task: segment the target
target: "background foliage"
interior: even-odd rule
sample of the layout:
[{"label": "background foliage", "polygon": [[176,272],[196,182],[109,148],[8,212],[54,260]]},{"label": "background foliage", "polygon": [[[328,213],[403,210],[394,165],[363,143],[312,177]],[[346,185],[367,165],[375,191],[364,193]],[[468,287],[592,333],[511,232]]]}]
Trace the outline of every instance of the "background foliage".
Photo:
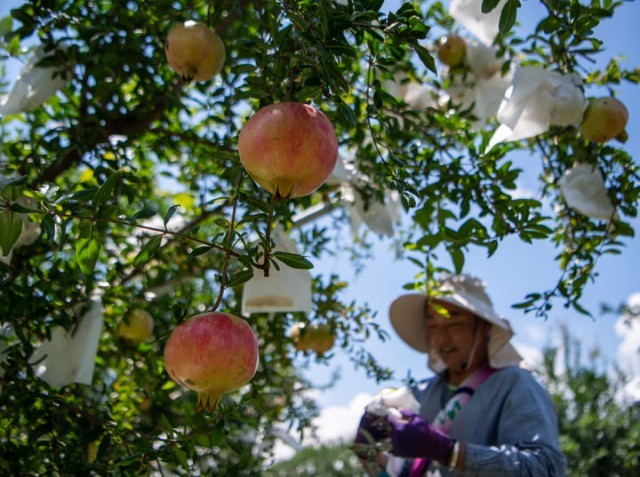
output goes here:
[{"label": "background foliage", "polygon": [[[41,44],[70,77],[64,89],[41,107],[17,116],[2,118],[0,162],[5,179],[0,204],[4,224],[22,214],[41,227],[35,242],[12,250],[10,261],[0,264],[0,313],[3,353],[0,402],[0,471],[9,475],[147,475],[154,469],[178,475],[259,475],[270,462],[275,426],[304,431],[316,409],[298,369],[308,361],[332,357],[296,354],[286,334],[295,321],[330,324],[342,346],[373,379],[389,377],[366,350],[365,337],[381,332],[365,303],[342,302],[345,284],[338,275],[314,276],[314,312],[252,315],[249,321],[259,338],[261,362],[252,384],[224,398],[216,414],[195,414],[195,394],[179,389],[164,372],[161,353],[169,331],[189,316],[212,307],[239,315],[242,283],[265,267],[264,256],[270,252],[270,197],[247,177],[237,157],[237,133],[247,117],[261,106],[285,100],[314,104],[332,120],[342,149],[355,156],[359,171],[369,177],[359,190],[367,201],[383,200],[385,191],[398,191],[407,217],[397,234],[399,254],[416,264],[416,280],[407,289],[422,289],[450,261],[460,271],[470,246],[494,252],[505,237],[553,241],[558,247],[558,281],[545,290],[534,290],[520,306],[545,316],[555,300],[579,310],[582,288],[592,278],[599,255],[619,252],[633,231],[628,221],[637,215],[638,169],[631,157],[614,143],[599,145],[587,142],[575,128],[554,128],[536,139],[501,145],[482,154],[496,124],[480,128],[470,113],[450,106],[415,110],[386,90],[386,83],[402,73],[439,91],[446,85],[435,69],[432,46],[454,23],[440,2],[405,2],[393,11],[383,10],[383,1],[221,1],[217,2],[33,0],[12,11],[10,20],[3,19],[2,56],[25,60],[33,44]],[[526,36],[518,36],[507,28],[517,19],[518,0],[514,0],[497,42],[507,60],[581,75],[586,87],[615,88],[622,81],[638,82],[638,70],[627,70],[613,57],[605,70],[594,70],[590,58],[605,48],[592,29],[614,14],[620,1],[544,1],[549,16]],[[36,376],[29,360],[35,348],[59,326],[73,331],[92,296],[101,295],[105,320],[92,384],[53,388]],[[183,84],[166,64],[162,45],[171,26],[187,19],[201,20],[215,29],[224,41],[228,56],[222,73],[211,82]],[[348,245],[336,239],[340,225],[349,223],[343,207],[332,210],[335,227],[295,223],[299,213],[317,205],[340,203],[340,188],[327,185],[309,197],[275,203],[274,219],[291,234],[311,264],[347,246],[357,258],[367,257],[367,237]],[[587,219],[568,207],[558,192],[557,181],[577,158],[600,167],[617,214],[610,222]],[[517,198],[514,192],[521,171],[507,156],[520,149],[541,160],[543,195],[539,200]],[[154,341],[132,347],[115,332],[129,310],[139,307],[150,312],[155,321]],[[542,200],[552,203],[554,215],[545,214]]]}]

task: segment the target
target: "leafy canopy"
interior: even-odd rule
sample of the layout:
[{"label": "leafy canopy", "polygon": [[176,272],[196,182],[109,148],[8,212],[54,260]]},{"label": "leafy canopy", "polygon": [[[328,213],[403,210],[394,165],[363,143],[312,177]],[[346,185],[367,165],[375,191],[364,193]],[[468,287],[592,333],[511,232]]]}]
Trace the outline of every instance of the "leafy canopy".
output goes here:
[{"label": "leafy canopy", "polygon": [[[162,347],[173,327],[194,313],[213,308],[240,315],[243,284],[256,274],[283,267],[306,269],[347,247],[358,261],[369,253],[366,234],[348,245],[338,239],[340,228],[350,222],[341,187],[329,182],[310,196],[288,201],[275,200],[248,178],[237,157],[237,136],[246,119],[261,106],[285,100],[312,104],[328,116],[337,132],[342,153],[354,160],[362,177],[356,189],[366,208],[397,192],[406,216],[394,229],[400,255],[416,265],[416,276],[405,288],[422,290],[443,269],[463,270],[467,251],[478,246],[492,255],[507,236],[527,242],[550,241],[557,246],[558,280],[545,291],[533,291],[519,306],[545,316],[556,298],[582,312],[581,295],[601,254],[620,253],[638,210],[638,167],[618,143],[597,144],[586,141],[575,127],[556,127],[534,138],[485,149],[497,122],[479,123],[472,111],[447,102],[416,108],[397,95],[389,85],[402,78],[427,86],[438,95],[449,85],[434,58],[434,43],[456,25],[441,2],[399,2],[391,8],[380,0],[219,1],[215,2],[34,0],[14,9],[0,23],[1,58],[25,60],[38,44],[49,54],[39,66],[55,66],[67,80],[59,92],[27,112],[0,118],[0,163],[4,180],[0,190],[0,302],[2,361],[0,405],[0,469],[4,474],[145,475],[158,468],[178,474],[256,475],[269,463],[276,427],[306,430],[316,409],[299,369],[313,360],[330,360],[332,354],[297,356],[286,333],[297,322],[328,324],[355,363],[376,380],[390,377],[366,349],[366,337],[384,335],[366,303],[344,302],[343,293],[348,284],[338,275],[313,275],[313,313],[253,314],[249,320],[260,340],[261,364],[250,386],[223,398],[216,415],[195,414],[195,394],[184,391],[169,379],[163,368]],[[593,86],[614,89],[621,82],[639,82],[638,70],[628,70],[614,57],[601,72],[590,61],[605,49],[593,28],[616,13],[621,1],[544,1],[548,15],[531,31],[517,34],[519,0],[507,0],[496,42],[506,70],[516,62],[581,76],[587,96]],[[104,308],[104,322],[91,383],[54,387],[36,376],[32,353],[59,328],[73,334],[92,297],[98,296]],[[222,73],[209,82],[185,83],[166,65],[163,43],[171,27],[187,18],[207,23],[223,39],[227,57]],[[616,213],[609,221],[590,219],[569,208],[558,190],[557,182],[576,160],[599,167]],[[154,341],[132,346],[116,334],[119,325],[133,308],[146,309],[154,318]],[[519,151],[540,163],[540,198],[520,198],[514,193],[522,171],[510,158]],[[272,228],[277,223],[298,243],[300,254],[273,251]],[[317,208],[327,211],[330,221],[302,220]],[[490,11],[498,2],[485,0],[482,8]],[[19,240],[29,231],[32,240]]]}]

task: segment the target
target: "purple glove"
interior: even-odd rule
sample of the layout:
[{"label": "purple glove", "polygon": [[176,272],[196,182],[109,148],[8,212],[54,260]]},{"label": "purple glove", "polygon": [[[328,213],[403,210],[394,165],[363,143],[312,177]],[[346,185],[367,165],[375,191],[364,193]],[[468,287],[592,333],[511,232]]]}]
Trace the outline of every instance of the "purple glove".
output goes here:
[{"label": "purple glove", "polygon": [[357,443],[362,443],[371,444],[385,439],[389,437],[389,433],[390,427],[386,420],[385,416],[382,416],[368,412],[365,412],[360,421],[355,441]]},{"label": "purple glove", "polygon": [[402,418],[389,414],[387,420],[391,426],[390,434],[394,455],[399,457],[412,458],[428,458],[433,459],[443,464],[447,464],[454,442],[450,437],[420,416],[410,411],[401,410]]},{"label": "purple glove", "polygon": [[375,458],[379,451],[374,448],[375,443],[388,438],[390,427],[385,416],[380,416],[366,411],[361,418],[354,443],[354,448],[358,456],[365,459]]}]

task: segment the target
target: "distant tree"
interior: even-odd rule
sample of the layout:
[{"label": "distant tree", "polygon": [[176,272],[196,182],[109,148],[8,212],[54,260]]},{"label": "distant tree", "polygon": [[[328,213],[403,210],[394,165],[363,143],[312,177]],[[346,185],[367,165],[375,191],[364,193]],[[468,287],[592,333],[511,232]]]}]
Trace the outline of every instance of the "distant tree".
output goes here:
[{"label": "distant tree", "polygon": [[596,351],[585,354],[580,342],[570,336],[570,330],[564,330],[562,346],[547,348],[544,353],[544,363],[541,374],[553,397],[558,413],[562,448],[568,462],[568,475],[577,477],[605,475],[627,477],[640,475],[640,402],[623,402],[622,391],[626,382],[624,374],[618,369],[611,370],[605,359]]},{"label": "distant tree", "polygon": [[294,457],[289,460],[277,463],[268,469],[265,473],[265,477],[310,477],[319,476],[352,477],[366,477],[366,473],[364,472],[355,455],[346,445],[339,445],[324,445],[317,447],[307,447],[296,453]]}]

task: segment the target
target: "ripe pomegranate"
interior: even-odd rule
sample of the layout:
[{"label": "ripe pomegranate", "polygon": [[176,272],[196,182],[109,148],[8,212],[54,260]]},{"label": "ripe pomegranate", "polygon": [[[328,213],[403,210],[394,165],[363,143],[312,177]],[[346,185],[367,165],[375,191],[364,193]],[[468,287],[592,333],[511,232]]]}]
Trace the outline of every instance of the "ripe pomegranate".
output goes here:
[{"label": "ripe pomegranate", "polygon": [[308,326],[304,323],[296,323],[290,332],[289,337],[293,342],[296,350],[305,352],[313,350],[320,355],[324,354],[333,347],[335,340],[335,335],[329,325],[314,325]]},{"label": "ripe pomegranate", "polygon": [[442,63],[452,68],[454,68],[463,64],[465,58],[466,48],[466,43],[464,39],[456,35],[450,35],[440,39],[437,49],[437,57]]},{"label": "ripe pomegranate", "polygon": [[165,52],[167,60],[172,69],[178,73],[185,81],[208,81],[220,72],[225,62],[225,48],[219,36],[205,25],[196,21],[189,20],[172,28],[165,43]]},{"label": "ripe pomegranate", "polygon": [[251,177],[264,189],[280,198],[293,198],[309,195],[321,186],[331,173],[337,160],[338,146],[337,138],[331,122],[321,111],[309,105],[292,102],[283,102],[263,107],[246,122],[239,134],[238,145],[240,160]]},{"label": "ripe pomegranate", "polygon": [[610,97],[602,97],[589,99],[589,104],[584,114],[580,127],[582,134],[589,140],[598,143],[603,143],[615,138],[619,138],[623,143],[626,138],[626,133],[625,128],[628,121],[628,111],[624,104],[616,98]]},{"label": "ripe pomegranate", "polygon": [[122,321],[118,327],[118,335],[133,344],[138,344],[146,341],[152,336],[154,324],[152,317],[146,310],[136,308],[130,311],[123,322]]},{"label": "ripe pomegranate", "polygon": [[259,357],[257,339],[253,331],[245,320],[230,314],[214,312],[208,312],[194,316],[177,326],[168,337],[164,352],[164,360],[165,368],[172,379],[181,385],[198,393],[197,410],[214,411],[221,396],[244,385],[252,379],[256,371]]}]

